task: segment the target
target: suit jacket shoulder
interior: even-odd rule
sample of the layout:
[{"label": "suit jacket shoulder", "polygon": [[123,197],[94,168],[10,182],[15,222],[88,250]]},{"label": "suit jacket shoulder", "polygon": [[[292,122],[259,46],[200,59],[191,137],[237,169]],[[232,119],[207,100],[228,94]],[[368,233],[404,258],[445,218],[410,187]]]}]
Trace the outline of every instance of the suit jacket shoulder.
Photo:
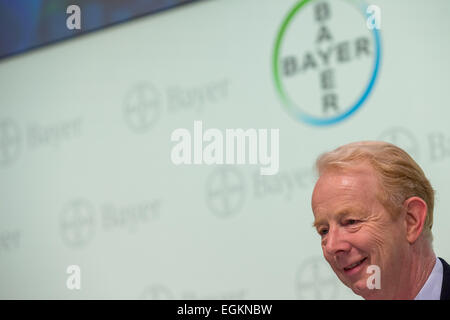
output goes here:
[{"label": "suit jacket shoulder", "polygon": [[443,259],[439,257],[440,260],[443,266],[443,280],[441,289],[441,293],[440,300],[450,300],[450,265]]}]

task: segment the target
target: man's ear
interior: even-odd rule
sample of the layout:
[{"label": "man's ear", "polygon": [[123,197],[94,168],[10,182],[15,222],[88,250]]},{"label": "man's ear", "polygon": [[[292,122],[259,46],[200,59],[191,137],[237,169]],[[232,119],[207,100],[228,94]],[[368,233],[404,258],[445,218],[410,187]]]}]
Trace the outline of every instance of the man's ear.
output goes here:
[{"label": "man's ear", "polygon": [[406,229],[406,236],[409,243],[412,244],[417,240],[421,233],[426,219],[428,207],[425,201],[419,197],[414,196],[409,198],[404,202],[403,206],[406,211],[405,217]]}]

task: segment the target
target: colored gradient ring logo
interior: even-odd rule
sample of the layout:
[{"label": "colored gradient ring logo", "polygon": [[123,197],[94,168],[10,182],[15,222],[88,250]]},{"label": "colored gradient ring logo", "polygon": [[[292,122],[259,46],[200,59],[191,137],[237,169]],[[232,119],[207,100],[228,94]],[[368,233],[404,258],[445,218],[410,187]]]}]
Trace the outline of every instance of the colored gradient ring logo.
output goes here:
[{"label": "colored gradient ring logo", "polygon": [[380,33],[377,28],[369,29],[365,21],[371,16],[367,12],[368,5],[358,0],[325,1],[303,0],[297,3],[288,13],[281,26],[276,38],[272,62],[275,86],[284,107],[295,118],[309,124],[319,126],[335,124],[355,113],[365,102],[373,89],[379,72],[381,56],[381,46]]}]

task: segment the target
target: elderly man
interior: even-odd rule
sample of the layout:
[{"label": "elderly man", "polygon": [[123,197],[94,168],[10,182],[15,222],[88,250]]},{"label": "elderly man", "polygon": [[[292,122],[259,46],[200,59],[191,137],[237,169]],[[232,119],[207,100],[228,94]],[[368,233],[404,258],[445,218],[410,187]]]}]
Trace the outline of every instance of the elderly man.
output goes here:
[{"label": "elderly man", "polygon": [[[338,148],[319,157],[316,164],[319,176],[312,195],[312,208],[314,215],[314,225],[321,238],[321,243],[324,256],[340,280],[357,294],[366,299],[450,299],[450,266],[442,259],[436,257],[432,247],[432,235],[431,231],[433,220],[434,192],[428,180],[419,166],[404,150],[385,142],[368,141],[348,144]],[[375,283],[378,275],[379,283]]]}]

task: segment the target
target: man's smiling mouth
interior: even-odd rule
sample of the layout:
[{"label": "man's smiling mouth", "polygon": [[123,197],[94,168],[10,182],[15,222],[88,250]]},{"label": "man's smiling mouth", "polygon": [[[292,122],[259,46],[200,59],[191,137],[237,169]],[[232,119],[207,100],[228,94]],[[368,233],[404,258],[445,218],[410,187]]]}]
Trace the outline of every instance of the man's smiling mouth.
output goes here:
[{"label": "man's smiling mouth", "polygon": [[367,258],[368,257],[366,257],[361,260],[346,267],[344,267],[344,271],[349,271],[356,268],[364,262]]}]

